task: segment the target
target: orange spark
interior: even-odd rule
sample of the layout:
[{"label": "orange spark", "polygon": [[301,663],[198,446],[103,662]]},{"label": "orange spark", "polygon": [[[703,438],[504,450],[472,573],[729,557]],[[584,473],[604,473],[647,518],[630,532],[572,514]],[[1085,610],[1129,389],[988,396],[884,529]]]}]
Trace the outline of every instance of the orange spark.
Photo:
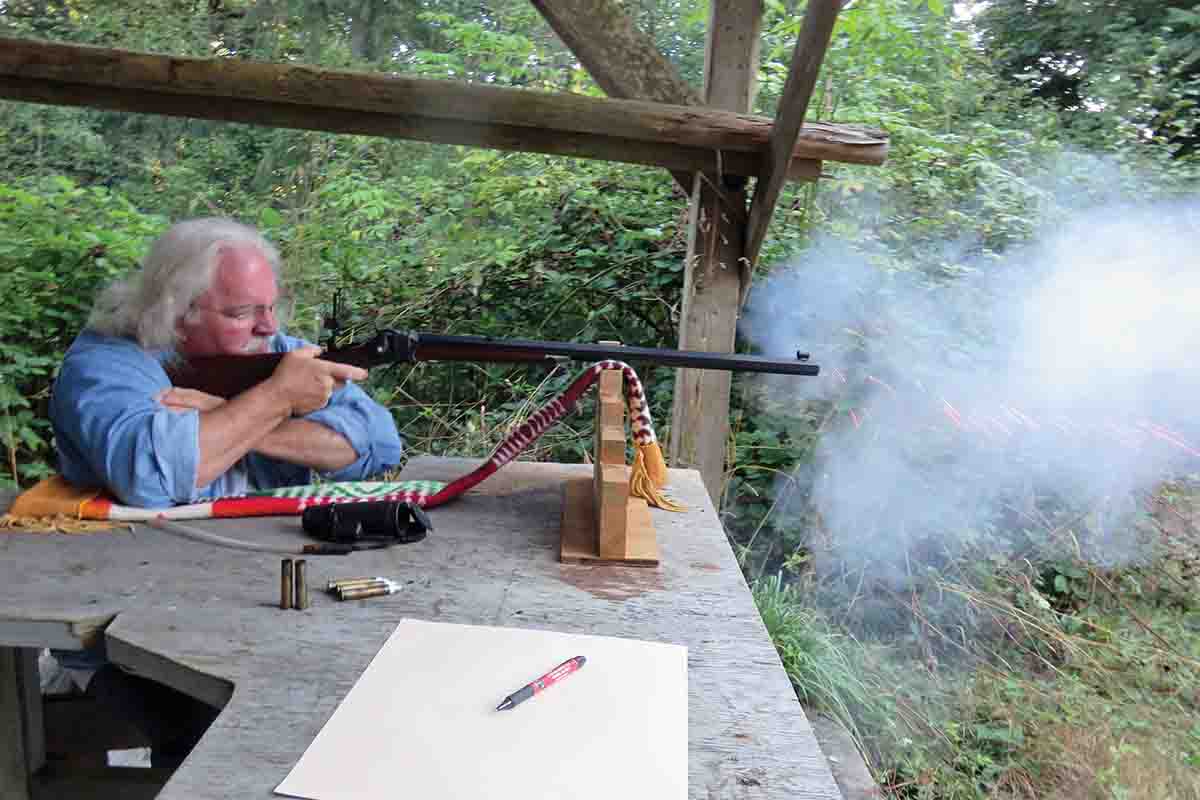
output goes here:
[{"label": "orange spark", "polygon": [[894,395],[896,394],[894,388],[889,385],[885,382],[871,375],[867,375],[865,379],[866,381],[875,383],[885,388]]},{"label": "orange spark", "polygon": [[953,421],[955,425],[961,429],[963,428],[963,421],[961,416],[957,410],[946,400],[942,398],[943,403],[948,417]]},{"label": "orange spark", "polygon": [[1011,416],[1019,422],[1035,430],[1040,430],[1040,425],[1027,415],[1014,406],[1002,405],[1001,407]]},{"label": "orange spark", "polygon": [[1144,422],[1140,424],[1148,428],[1151,434],[1157,438],[1171,443],[1193,456],[1200,456],[1200,451],[1188,444],[1167,428],[1151,422]]}]

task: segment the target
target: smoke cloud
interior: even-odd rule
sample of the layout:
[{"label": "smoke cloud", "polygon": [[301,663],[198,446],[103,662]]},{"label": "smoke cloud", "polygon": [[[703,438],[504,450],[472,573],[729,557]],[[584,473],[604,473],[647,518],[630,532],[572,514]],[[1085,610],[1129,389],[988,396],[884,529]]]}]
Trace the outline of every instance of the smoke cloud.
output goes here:
[{"label": "smoke cloud", "polygon": [[1014,527],[1052,529],[1060,520],[1046,518],[1048,498],[1062,507],[1093,510],[1086,556],[1104,563],[1124,562],[1140,555],[1128,524],[1138,496],[1166,478],[1200,470],[1200,207],[1184,203],[1136,206],[1111,204],[1080,211],[1033,245],[947,273],[887,272],[869,255],[830,239],[818,243],[755,287],[743,318],[742,335],[767,355],[788,357],[802,347],[823,370],[816,379],[760,378],[773,406],[801,412],[827,408],[810,487],[792,496],[816,509],[834,547],[827,556],[901,581],[923,555],[969,541],[1009,548]]}]

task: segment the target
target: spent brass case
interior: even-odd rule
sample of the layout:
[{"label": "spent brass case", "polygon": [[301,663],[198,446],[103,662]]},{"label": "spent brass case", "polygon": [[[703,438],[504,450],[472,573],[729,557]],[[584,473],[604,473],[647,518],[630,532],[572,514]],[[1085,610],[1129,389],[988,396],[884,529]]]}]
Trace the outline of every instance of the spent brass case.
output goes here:
[{"label": "spent brass case", "polygon": [[279,607],[286,610],[292,608],[293,594],[293,559],[287,558],[282,560],[281,569],[280,602]]},{"label": "spent brass case", "polygon": [[306,560],[302,559],[295,560],[294,571],[294,598],[293,607],[298,610],[306,610],[309,606],[309,599],[307,579]]}]

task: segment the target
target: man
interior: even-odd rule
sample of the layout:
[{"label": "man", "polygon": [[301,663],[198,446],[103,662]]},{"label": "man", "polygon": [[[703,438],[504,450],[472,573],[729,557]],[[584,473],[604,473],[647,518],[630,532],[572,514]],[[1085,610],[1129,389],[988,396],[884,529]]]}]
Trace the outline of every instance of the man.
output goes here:
[{"label": "man", "polygon": [[[107,288],[98,299],[85,330],[70,347],[55,383],[50,410],[61,472],[66,480],[80,486],[105,486],[124,503],[154,509],[252,490],[309,483],[314,470],[332,481],[359,479],[399,465],[402,444],[390,413],[349,382],[367,377],[363,369],[321,360],[317,348],[281,332],[278,311],[280,265],[277,250],[254,230],[226,218],[203,218],[174,224],[153,244],[141,270]],[[173,358],[270,352],[288,352],[269,379],[227,401],[202,392],[172,387],[164,366]]]},{"label": "man", "polygon": [[[280,265],[277,250],[253,229],[227,219],[205,218],[177,223],[156,240],[139,271],[113,284],[99,296],[86,327],[68,350],[53,389],[50,412],[62,476],[75,485],[107,488],[124,503],[156,509],[251,490],[309,483],[314,471],[332,480],[360,479],[399,465],[402,444],[391,414],[349,381],[365,379],[365,370],[318,359],[319,349],[281,332],[278,314]],[[59,662],[101,706],[134,722],[152,742],[151,763],[170,767],[180,763],[211,722],[217,711],[178,692],[122,671],[97,652],[54,653]],[[270,378],[227,401],[203,392],[172,387],[165,367],[173,358],[286,351]]]}]

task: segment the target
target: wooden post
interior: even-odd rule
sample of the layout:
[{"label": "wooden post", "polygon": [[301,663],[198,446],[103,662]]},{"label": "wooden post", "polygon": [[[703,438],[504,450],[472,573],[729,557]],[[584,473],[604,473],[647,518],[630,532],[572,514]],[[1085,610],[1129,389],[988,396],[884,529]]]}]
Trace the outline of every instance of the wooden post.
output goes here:
[{"label": "wooden post", "polygon": [[32,796],[30,776],[44,765],[45,759],[43,722],[37,655],[39,651],[33,648],[0,647],[0,798],[7,800],[26,800]]},{"label": "wooden post", "polygon": [[[740,182],[727,182],[718,189],[697,174],[692,197],[678,347],[729,353],[733,350],[741,299],[750,278],[745,248],[746,197]],[[726,372],[681,369],[677,373],[670,437],[670,465],[697,468],[714,503],[718,504],[724,472],[729,423],[730,374]],[[762,12],[762,0],[712,0],[705,67],[705,104],[722,110],[747,112],[755,94]]]},{"label": "wooden post", "polygon": [[567,481],[564,490],[564,502],[560,543],[560,561],[574,563],[619,563],[640,566],[658,565],[657,541],[646,501],[629,494],[630,469],[625,462],[625,405],[622,392],[623,374],[618,368],[601,372],[596,409],[593,478]]},{"label": "wooden post", "polygon": [[625,417],[621,394],[623,376],[619,370],[605,370],[600,377],[595,419],[593,502],[597,552],[602,559],[623,559],[627,553],[628,531],[626,507],[629,501],[629,469],[625,464]]}]

